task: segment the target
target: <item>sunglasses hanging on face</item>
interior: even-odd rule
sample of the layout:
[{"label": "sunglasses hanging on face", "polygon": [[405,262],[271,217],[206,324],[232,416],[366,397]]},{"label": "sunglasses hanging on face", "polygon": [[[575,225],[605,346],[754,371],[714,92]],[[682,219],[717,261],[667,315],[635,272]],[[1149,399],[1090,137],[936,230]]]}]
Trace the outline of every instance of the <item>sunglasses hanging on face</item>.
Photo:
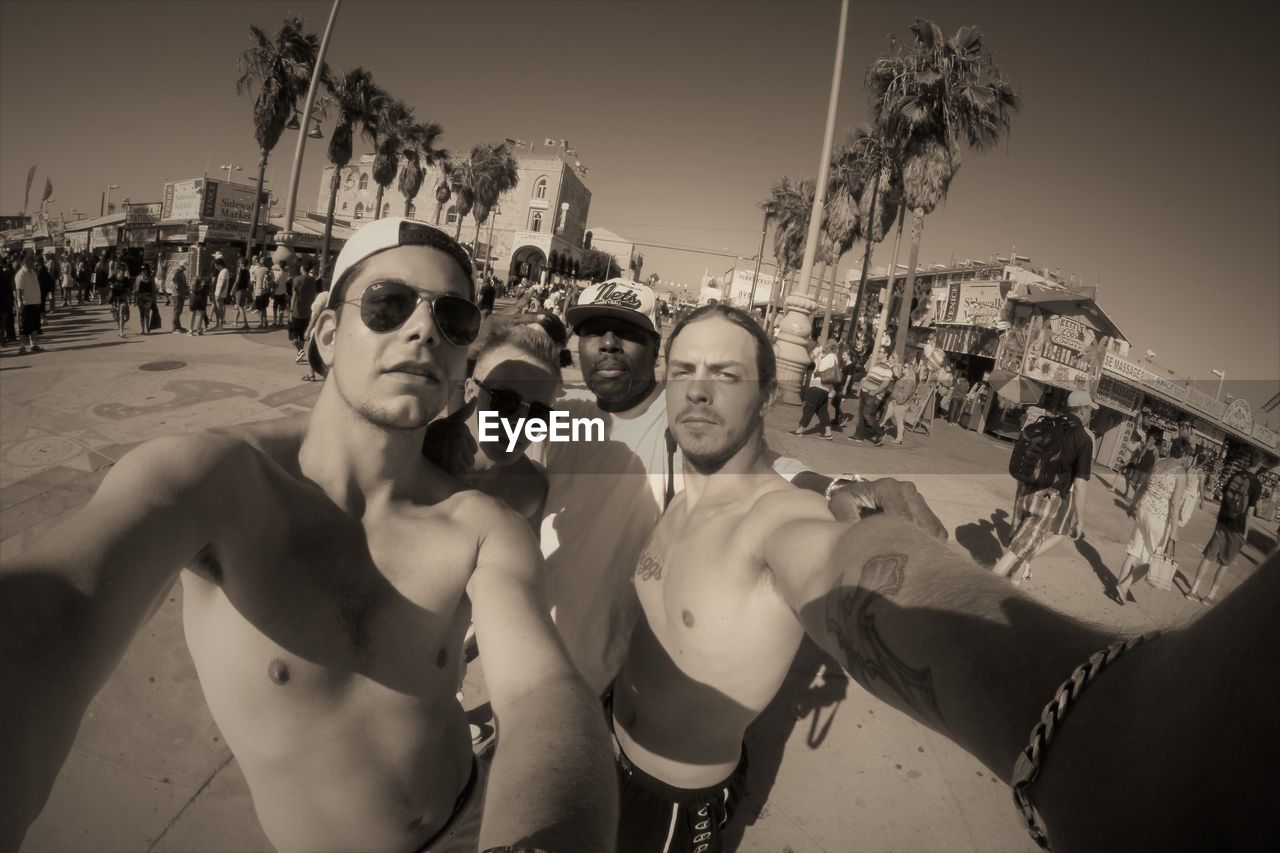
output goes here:
[{"label": "sunglasses hanging on face", "polygon": [[403,326],[422,302],[427,303],[435,324],[447,342],[456,346],[467,347],[477,339],[481,322],[481,313],[478,307],[468,299],[452,294],[440,294],[424,293],[400,282],[376,282],[368,287],[358,299],[345,301],[340,304],[359,304],[362,322],[372,331],[379,333],[391,332]]},{"label": "sunglasses hanging on face", "polygon": [[488,395],[492,407],[503,420],[515,420],[523,417],[526,421],[549,422],[552,410],[548,405],[537,401],[527,401],[517,392],[500,388],[491,388],[476,380],[471,380]]}]

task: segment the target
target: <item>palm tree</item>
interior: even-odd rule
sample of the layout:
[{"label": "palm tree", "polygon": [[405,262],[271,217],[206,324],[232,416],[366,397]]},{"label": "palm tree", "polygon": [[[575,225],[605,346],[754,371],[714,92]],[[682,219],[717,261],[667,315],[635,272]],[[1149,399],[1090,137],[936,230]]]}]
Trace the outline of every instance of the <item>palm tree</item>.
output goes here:
[{"label": "palm tree", "polygon": [[904,355],[924,218],[943,200],[960,165],[962,144],[980,151],[993,146],[1008,133],[1012,113],[1019,108],[1019,94],[983,47],[983,34],[973,26],[961,27],[949,41],[938,26],[918,18],[911,28],[915,43],[908,48],[891,43],[892,54],[878,58],[868,71],[867,84],[875,123],[884,130],[884,139],[901,165],[903,201],[912,214],[912,236],[907,278],[901,298],[895,352],[900,358]]},{"label": "palm tree", "polygon": [[[472,214],[476,223],[476,234],[473,244],[473,253],[478,253],[480,229],[498,202],[502,194],[516,187],[519,181],[518,164],[507,144],[503,142],[497,145],[479,144],[472,149],[470,157],[473,193]],[[486,248],[486,269],[489,251]]]},{"label": "palm tree", "polygon": [[[288,14],[273,37],[256,26],[250,25],[251,43],[241,56],[238,63],[240,74],[236,83],[237,94],[255,93],[253,119],[255,139],[261,152],[255,198],[261,198],[269,154],[278,142],[299,98],[305,96],[318,54],[319,38],[314,34],[303,32],[303,21],[299,16]],[[255,203],[251,219],[251,227],[246,243],[246,256],[251,255],[259,221],[259,205]]]},{"label": "palm tree", "polygon": [[405,199],[405,217],[409,217],[412,205],[425,180],[425,168],[432,168],[439,162],[449,157],[449,151],[434,147],[443,130],[437,122],[424,122],[410,126],[402,139],[403,150],[402,155],[406,163],[400,174],[399,188]]},{"label": "palm tree", "polygon": [[387,94],[374,82],[371,72],[361,66],[347,71],[326,82],[329,102],[337,109],[337,122],[328,145],[328,158],[333,167],[323,243],[321,266],[323,273],[327,268],[336,201],[342,171],[350,162],[353,152],[353,136],[357,125],[367,138],[372,139],[379,108]]},{"label": "palm tree", "polygon": [[[856,207],[857,235],[865,243],[857,294],[849,316],[852,324],[860,314],[871,252],[876,244],[882,242],[897,217],[900,198],[900,178],[877,130],[869,125],[862,125],[855,129],[833,157],[832,170],[833,193],[840,187],[849,192]],[[845,339],[847,345],[852,346],[854,335],[848,334]]]},{"label": "palm tree", "polygon": [[784,177],[770,188],[770,197],[759,204],[768,221],[774,225],[773,253],[779,268],[779,289],[771,293],[770,303],[766,316],[766,328],[777,307],[785,301],[787,276],[801,265],[815,185],[811,178],[792,184],[789,177]]},{"label": "palm tree", "polygon": [[371,174],[378,187],[375,203],[374,220],[382,216],[382,201],[385,190],[396,178],[404,135],[414,132],[413,110],[399,99],[388,98],[382,101],[375,125],[375,157]]},{"label": "palm tree", "polygon": [[434,221],[435,226],[439,227],[442,211],[453,195],[451,185],[453,166],[453,160],[449,157],[443,157],[439,163],[439,175],[435,188],[435,197],[437,205]]},{"label": "palm tree", "polygon": [[471,212],[475,199],[475,178],[472,160],[468,159],[452,162],[448,177],[450,191],[455,200],[455,210],[458,215],[454,238],[459,240],[463,220]]}]

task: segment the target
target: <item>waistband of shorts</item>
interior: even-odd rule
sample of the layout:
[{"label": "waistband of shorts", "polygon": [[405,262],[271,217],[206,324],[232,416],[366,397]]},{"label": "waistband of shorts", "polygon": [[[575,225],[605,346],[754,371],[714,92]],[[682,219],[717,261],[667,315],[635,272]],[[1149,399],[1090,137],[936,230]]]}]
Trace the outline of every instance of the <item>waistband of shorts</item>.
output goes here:
[{"label": "waistband of shorts", "polygon": [[632,762],[626,755],[621,745],[617,740],[616,733],[611,732],[614,742],[616,759],[620,769],[630,780],[645,789],[671,802],[697,804],[721,797],[725,787],[730,787],[736,778],[745,775],[747,764],[747,756],[745,746],[743,747],[738,764],[732,772],[718,783],[701,788],[686,788],[671,785],[647,773]]}]

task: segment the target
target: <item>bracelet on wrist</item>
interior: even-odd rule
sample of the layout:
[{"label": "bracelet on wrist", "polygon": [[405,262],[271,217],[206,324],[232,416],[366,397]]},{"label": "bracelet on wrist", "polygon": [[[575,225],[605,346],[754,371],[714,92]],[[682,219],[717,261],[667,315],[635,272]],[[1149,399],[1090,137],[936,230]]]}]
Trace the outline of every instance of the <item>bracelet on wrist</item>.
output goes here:
[{"label": "bracelet on wrist", "polygon": [[1044,764],[1046,753],[1073,702],[1103,669],[1128,650],[1158,636],[1158,631],[1117,642],[1105,649],[1095,653],[1086,661],[1074,669],[1069,677],[1058,687],[1032,731],[1028,746],[1019,753],[1015,763],[1011,786],[1014,802],[1032,839],[1041,849],[1050,850],[1048,835],[1032,802],[1028,789],[1036,780]]},{"label": "bracelet on wrist", "polygon": [[858,474],[846,473],[842,473],[835,476],[825,489],[824,496],[825,500],[829,503],[835,490],[846,482],[866,482],[867,478]]}]

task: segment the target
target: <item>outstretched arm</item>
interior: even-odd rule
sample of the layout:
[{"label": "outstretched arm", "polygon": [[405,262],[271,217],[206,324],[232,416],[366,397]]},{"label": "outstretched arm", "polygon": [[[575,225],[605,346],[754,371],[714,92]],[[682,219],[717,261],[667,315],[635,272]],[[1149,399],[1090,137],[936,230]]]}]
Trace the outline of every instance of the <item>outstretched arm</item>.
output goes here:
[{"label": "outstretched arm", "polygon": [[485,498],[480,521],[485,532],[476,569],[468,587],[489,693],[499,728],[498,747],[486,796],[480,847],[521,844],[558,851],[610,851],[614,847],[618,807],[615,771],[602,708],[570,661],[551,620],[541,584],[544,564],[529,525],[513,511]]},{"label": "outstretched arm", "polygon": [[[209,481],[192,469],[191,438],[165,438],[144,444],[117,463],[88,504],[30,551],[0,568],[0,696],[0,828],[0,849],[15,849],[46,802],[55,778],[70,749],[87,706],[123,656],[137,629],[146,621],[184,563],[213,538],[208,519],[216,519]],[[209,458],[208,438],[199,452]]]}]

